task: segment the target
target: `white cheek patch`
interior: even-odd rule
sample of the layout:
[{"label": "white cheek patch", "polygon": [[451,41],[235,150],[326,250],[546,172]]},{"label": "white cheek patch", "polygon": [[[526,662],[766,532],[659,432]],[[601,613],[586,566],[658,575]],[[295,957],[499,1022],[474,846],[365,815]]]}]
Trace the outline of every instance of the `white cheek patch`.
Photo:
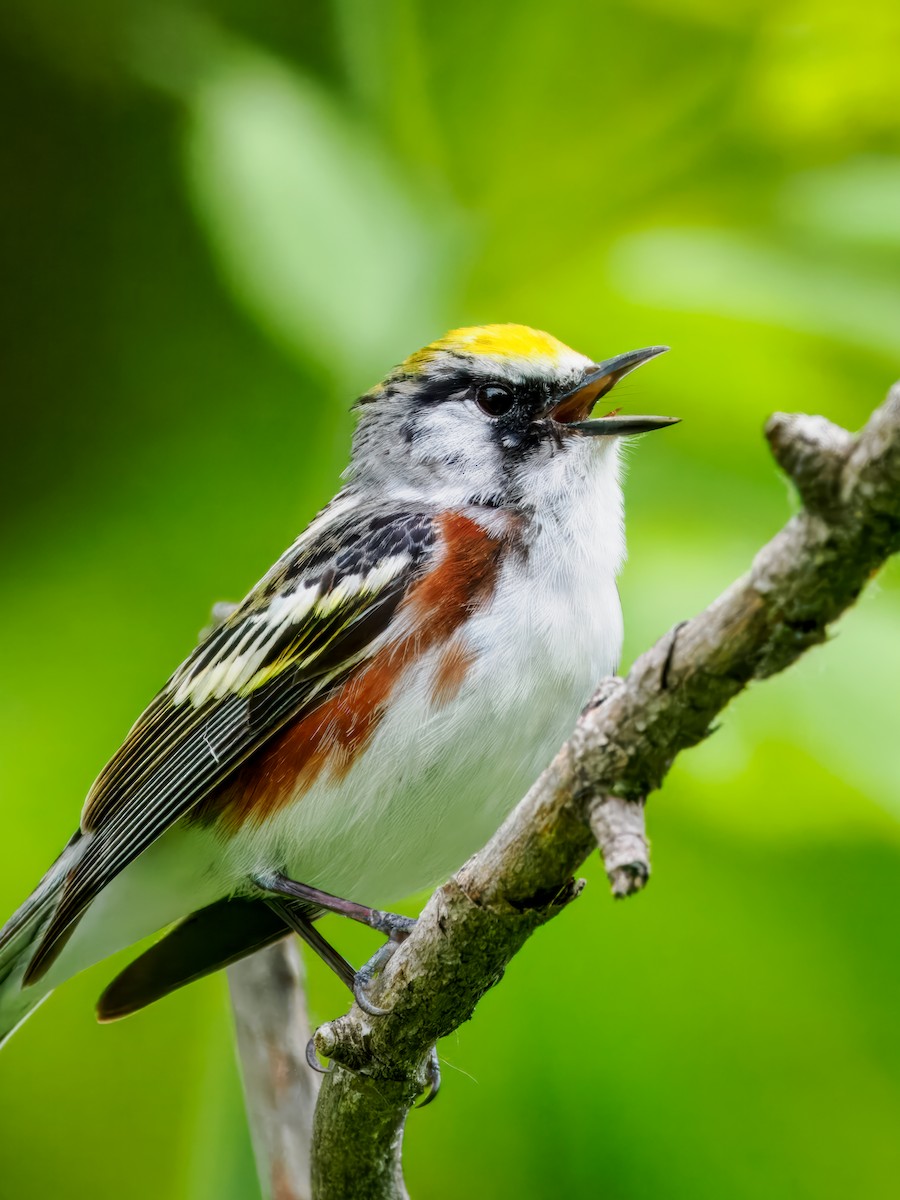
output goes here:
[{"label": "white cheek patch", "polygon": [[520,485],[534,515],[534,527],[538,534],[547,534],[547,547],[553,547],[558,566],[548,568],[548,575],[589,563],[595,572],[601,564],[603,571],[613,577],[621,569],[625,556],[623,503],[619,479],[619,439],[579,438],[559,454],[541,463],[538,469],[523,469],[519,474]]},{"label": "white cheek patch", "polygon": [[470,495],[473,491],[486,492],[494,490],[500,481],[502,467],[487,417],[482,416],[473,403],[463,400],[450,400],[430,408],[421,414],[416,424],[412,455],[417,462],[431,469],[438,483],[459,484]]}]

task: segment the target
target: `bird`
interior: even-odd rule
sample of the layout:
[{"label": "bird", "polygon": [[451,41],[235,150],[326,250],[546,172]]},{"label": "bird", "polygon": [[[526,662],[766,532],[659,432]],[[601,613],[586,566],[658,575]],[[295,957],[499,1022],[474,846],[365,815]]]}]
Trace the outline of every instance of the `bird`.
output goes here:
[{"label": "bird", "polygon": [[[623,438],[667,427],[678,418],[592,412],[622,377],[668,349],[657,345],[598,361],[529,326],[497,323],[456,329],[412,354],[359,399],[349,467],[336,494],[242,601],[228,610],[151,701],[88,792],[78,828],[40,883],[0,932],[0,1045],[61,982],[150,935],[162,935],[115,978],[97,1002],[99,1020],[116,1020],[292,932],[298,933],[346,983],[367,1012],[382,1013],[371,997],[372,979],[414,923],[389,911],[404,897],[440,883],[487,840],[556,752],[600,679],[616,671],[624,629],[616,579],[626,554],[619,454]],[[314,925],[325,912],[338,912],[380,931],[387,939],[369,963],[355,971]]]}]

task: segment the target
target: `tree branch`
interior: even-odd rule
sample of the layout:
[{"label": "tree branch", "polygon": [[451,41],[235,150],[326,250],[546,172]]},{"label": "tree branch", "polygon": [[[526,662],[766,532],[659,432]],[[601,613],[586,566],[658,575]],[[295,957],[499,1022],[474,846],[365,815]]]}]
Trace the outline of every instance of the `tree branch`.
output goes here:
[{"label": "tree branch", "polygon": [[303,964],[295,938],[286,938],[230,966],[227,971],[236,1030],[246,1108],[262,1194],[265,1200],[310,1200],[310,1152],[314,1110],[321,1077],[309,1069],[305,1056],[310,1030],[306,1009]]},{"label": "tree branch", "polygon": [[793,480],[806,506],[757,555],[749,571],[702,613],[677,627],[636,661],[626,680],[606,680],[581,717],[572,736],[491,842],[430,898],[412,935],[387,963],[374,998],[390,1015],[372,1018],[354,1006],[348,1014],[319,1028],[314,1039],[319,1052],[333,1061],[315,1111],[312,1191],[317,1200],[396,1200],[405,1196],[400,1157],[404,1119],[425,1085],[429,1048],[470,1017],[481,995],[496,982],[532,931],[562,909],[580,890],[571,877],[596,844],[600,846],[615,896],[643,887],[649,871],[643,824],[643,798],[659,787],[676,754],[707,737],[712,720],[746,684],[783,670],[808,648],[826,639],[827,626],[855,601],[863,586],[888,556],[900,549],[900,384],[857,438],[819,417],[775,414],[765,429],[774,455]]},{"label": "tree branch", "polygon": [[[307,1012],[304,966],[296,940],[287,937],[231,965],[227,970],[246,1109],[263,1200],[311,1200],[311,1148],[313,1119],[320,1077],[309,1069],[306,1054],[311,1032]],[[201,643],[236,610],[235,603],[221,601],[213,606],[210,623],[200,634]]]}]

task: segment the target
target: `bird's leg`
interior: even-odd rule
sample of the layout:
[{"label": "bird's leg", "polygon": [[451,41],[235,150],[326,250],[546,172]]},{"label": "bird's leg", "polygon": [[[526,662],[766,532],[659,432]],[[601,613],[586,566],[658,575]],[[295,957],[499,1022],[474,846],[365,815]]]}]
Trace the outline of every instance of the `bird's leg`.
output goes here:
[{"label": "bird's leg", "polygon": [[[277,871],[253,879],[257,886],[268,892],[313,904],[322,909],[339,914],[366,925],[386,935],[388,940],[353,977],[349,985],[356,1001],[364,1011],[373,1016],[386,1015],[387,1011],[373,1004],[367,994],[367,990],[397,946],[408,937],[415,924],[415,919],[386,912],[343,899],[305,884],[289,879]],[[326,941],[310,925],[307,932],[296,930],[346,983],[346,975],[335,965],[334,958],[347,965]],[[309,932],[326,948],[330,957],[309,938]]]},{"label": "bird's leg", "polygon": [[[398,945],[408,936],[415,924],[414,919],[369,908],[294,881],[278,873],[255,878],[254,883],[275,895],[266,901],[337,975],[351,991],[357,1004],[371,1016],[387,1015],[388,1010],[375,1006],[367,997],[366,990]],[[356,971],[314,927],[309,917],[296,910],[287,899],[279,899],[280,895],[313,904],[320,908],[347,916],[387,935],[388,939],[362,968]],[[427,1069],[428,1094],[418,1107],[425,1107],[435,1099],[441,1086],[441,1074],[436,1045],[432,1050]],[[307,1060],[313,1069],[328,1073],[319,1063],[312,1037],[307,1047]]]},{"label": "bird's leg", "polygon": [[415,925],[415,919],[371,908],[355,902],[342,899],[319,889],[294,881],[277,872],[255,877],[254,882],[264,890],[308,902],[328,911],[342,915],[383,933],[395,942],[403,942]]},{"label": "bird's leg", "polygon": [[268,905],[283,918],[285,922],[334,972],[343,983],[352,991],[354,987],[356,973],[353,968],[313,925],[309,917],[297,911],[288,903],[275,899],[267,900]]}]

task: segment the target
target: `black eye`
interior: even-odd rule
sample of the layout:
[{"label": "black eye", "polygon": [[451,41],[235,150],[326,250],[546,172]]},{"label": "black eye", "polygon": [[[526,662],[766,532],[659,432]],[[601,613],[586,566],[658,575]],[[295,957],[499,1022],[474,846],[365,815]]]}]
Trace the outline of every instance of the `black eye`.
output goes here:
[{"label": "black eye", "polygon": [[512,409],[515,403],[515,397],[509,388],[498,384],[480,384],[475,389],[474,396],[478,407],[487,415],[493,418],[497,418],[506,414]]}]

